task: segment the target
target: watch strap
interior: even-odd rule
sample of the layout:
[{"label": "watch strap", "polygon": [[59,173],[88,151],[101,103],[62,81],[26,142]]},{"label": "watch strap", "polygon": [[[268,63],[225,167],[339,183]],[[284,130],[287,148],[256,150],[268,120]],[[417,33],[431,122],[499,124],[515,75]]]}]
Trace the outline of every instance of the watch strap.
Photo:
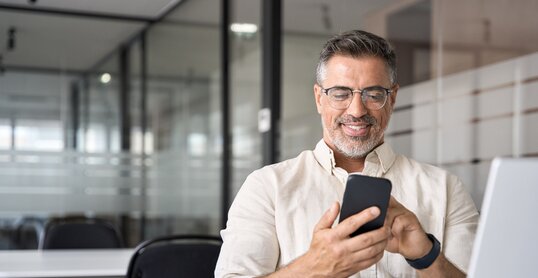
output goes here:
[{"label": "watch strap", "polygon": [[407,263],[412,267],[416,269],[424,269],[429,267],[436,259],[439,256],[441,248],[440,243],[432,234],[427,233],[426,236],[427,234],[428,239],[432,241],[433,245],[431,250],[424,257],[412,260],[406,259]]}]

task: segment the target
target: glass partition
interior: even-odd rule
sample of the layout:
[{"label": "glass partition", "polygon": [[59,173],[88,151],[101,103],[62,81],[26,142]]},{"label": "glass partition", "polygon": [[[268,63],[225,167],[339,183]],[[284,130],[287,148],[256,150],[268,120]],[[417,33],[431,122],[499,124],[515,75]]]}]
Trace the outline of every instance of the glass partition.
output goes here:
[{"label": "glass partition", "polygon": [[232,10],[231,14],[230,39],[230,69],[231,121],[233,143],[232,178],[232,200],[248,174],[260,167],[262,158],[261,135],[258,131],[258,119],[257,114],[261,106],[261,75],[261,61],[262,57],[261,48],[261,37],[262,27],[260,23],[261,0],[236,0],[231,2]]},{"label": "glass partition", "polygon": [[[146,23],[87,17],[80,17],[59,13],[44,13],[22,10],[0,9],[0,25],[2,30],[13,27],[17,34],[13,45],[0,50],[0,183],[0,249],[37,249],[39,237],[47,220],[51,218],[78,215],[108,219],[123,230],[129,230],[129,221],[120,220],[133,211],[139,211],[137,190],[141,187],[140,171],[141,157],[120,151],[118,74],[119,57],[113,54],[128,38],[142,29]],[[129,246],[137,243],[137,238],[127,237],[126,241]],[[116,35],[110,36],[108,32],[95,32],[104,29]],[[8,42],[3,32],[0,40]]]},{"label": "glass partition", "polygon": [[[0,78],[0,97],[2,101],[0,112],[0,178],[0,202],[0,249],[36,248],[39,234],[48,218],[77,215],[106,218],[120,229],[128,246],[133,246],[145,239],[171,233],[215,234],[219,231],[221,143],[220,116],[219,5],[206,6],[197,2],[188,2],[180,5],[159,22],[152,25],[143,33],[146,23],[123,19],[113,20],[28,12],[25,16],[27,30],[34,30],[41,23],[44,32],[55,26],[73,26],[63,31],[62,36],[38,37],[34,38],[42,47],[62,41],[68,46],[79,45],[78,56],[70,52],[73,48],[58,49],[30,60],[18,55],[31,56],[33,46],[22,40],[17,51],[3,55]],[[22,13],[0,10],[0,23],[16,24]],[[108,35],[86,33],[106,27]],[[202,13],[213,19],[209,22],[193,15]],[[93,28],[76,28],[88,23]],[[90,50],[82,47],[93,45]]]},{"label": "glass partition", "polygon": [[[151,237],[168,233],[217,234],[219,230],[220,202],[221,133],[220,122],[220,88],[219,25],[202,23],[188,17],[190,11],[198,9],[196,1],[184,3],[161,22],[151,27],[146,34],[147,48],[147,113],[148,133],[153,143],[153,151],[151,155],[148,170],[148,182],[145,214],[147,215],[146,236]],[[215,5],[205,11],[209,14],[215,14],[218,21],[219,5]]]}]

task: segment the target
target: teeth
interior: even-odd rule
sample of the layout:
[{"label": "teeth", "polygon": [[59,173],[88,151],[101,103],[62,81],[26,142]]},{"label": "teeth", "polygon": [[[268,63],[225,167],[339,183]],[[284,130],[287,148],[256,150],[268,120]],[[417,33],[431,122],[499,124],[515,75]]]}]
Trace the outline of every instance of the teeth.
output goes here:
[{"label": "teeth", "polygon": [[365,126],[359,126],[347,125],[347,127],[355,130],[359,130],[367,127]]}]

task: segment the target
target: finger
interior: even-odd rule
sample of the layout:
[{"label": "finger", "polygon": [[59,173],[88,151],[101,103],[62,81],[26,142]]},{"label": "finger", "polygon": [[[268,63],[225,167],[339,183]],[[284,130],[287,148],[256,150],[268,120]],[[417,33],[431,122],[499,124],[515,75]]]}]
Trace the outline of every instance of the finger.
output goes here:
[{"label": "finger", "polygon": [[368,259],[358,262],[355,263],[355,265],[358,270],[363,269],[365,269],[371,266],[380,261],[384,254],[384,252],[382,252],[373,258],[369,259]]},{"label": "finger", "polygon": [[332,227],[333,224],[338,214],[340,206],[338,202],[335,202],[325,213],[321,218],[314,228],[314,232]]},{"label": "finger", "polygon": [[380,243],[383,243],[385,246],[389,235],[388,229],[384,227],[359,235],[354,237],[350,239],[345,243],[349,250],[353,252],[357,252],[358,251]]},{"label": "finger", "polygon": [[393,211],[395,210],[396,204],[395,198],[392,196],[390,196],[389,203],[385,219],[384,225],[387,226],[387,225],[392,223],[393,219],[392,214],[393,216]]},{"label": "finger", "polygon": [[369,260],[376,257],[381,253],[383,253],[387,244],[387,240],[383,240],[351,253],[351,257],[354,261],[358,262],[359,261]]},{"label": "finger", "polygon": [[406,209],[397,199],[392,196],[391,195],[389,202],[389,208],[392,208],[396,210],[406,210]]},{"label": "finger", "polygon": [[395,218],[391,227],[391,233],[399,237],[399,235],[406,231],[410,231],[420,227],[420,224],[413,214],[409,213],[405,214],[402,214]]},{"label": "finger", "polygon": [[376,218],[380,213],[379,208],[373,206],[347,218],[343,221],[335,228],[337,232],[340,237],[348,237],[351,233],[355,232],[358,228],[372,220]]},{"label": "finger", "polygon": [[399,239],[402,232],[405,228],[405,223],[404,216],[400,215],[399,217],[396,217],[393,221],[392,225],[390,226],[391,228],[391,234],[397,237]]},{"label": "finger", "polygon": [[392,196],[391,195],[389,202],[389,206],[391,206],[396,207],[402,205]]},{"label": "finger", "polygon": [[388,227],[392,227],[395,218],[403,214],[405,211],[404,207],[392,196],[390,198],[389,205],[385,219],[384,225]]}]

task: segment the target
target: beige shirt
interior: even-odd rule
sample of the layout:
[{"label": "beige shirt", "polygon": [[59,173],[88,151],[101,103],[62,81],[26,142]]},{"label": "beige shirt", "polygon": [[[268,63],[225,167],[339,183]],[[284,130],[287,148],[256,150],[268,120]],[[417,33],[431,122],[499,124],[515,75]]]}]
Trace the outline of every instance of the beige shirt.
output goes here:
[{"label": "beige shirt", "polygon": [[[333,151],[321,140],[313,151],[305,151],[295,158],[262,168],[249,175],[238,193],[229,211],[229,216],[226,229],[220,232],[224,241],[215,271],[215,277],[253,277],[273,272],[303,254],[309,249],[314,227],[325,212],[336,201],[342,201],[348,174],[344,169],[335,166]],[[478,219],[476,207],[458,178],[439,168],[417,162],[399,154],[395,154],[386,142],[367,155],[363,174],[390,179],[393,186],[391,194],[405,207],[415,213],[426,232],[431,233],[441,242],[442,251],[449,260],[463,271],[467,270]],[[415,277],[416,273],[400,254],[393,254],[385,251],[383,258],[375,265],[356,274],[351,277]]]}]

